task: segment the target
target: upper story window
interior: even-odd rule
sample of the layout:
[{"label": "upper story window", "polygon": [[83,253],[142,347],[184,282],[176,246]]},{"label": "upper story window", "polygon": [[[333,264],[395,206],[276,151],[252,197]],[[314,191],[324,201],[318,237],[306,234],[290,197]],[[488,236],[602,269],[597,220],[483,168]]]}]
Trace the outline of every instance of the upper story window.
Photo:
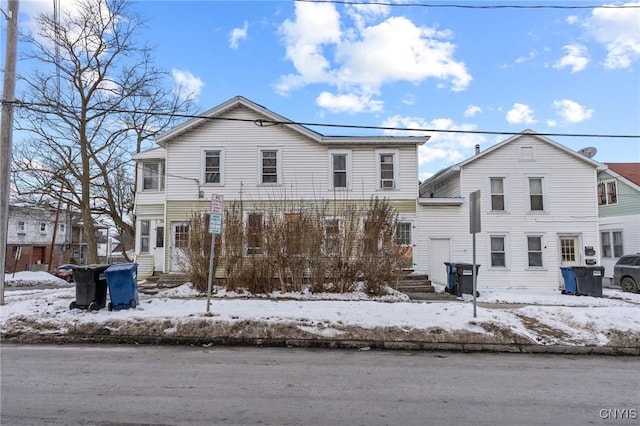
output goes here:
[{"label": "upper story window", "polygon": [[531,146],[522,146],[520,150],[520,160],[523,161],[533,161],[534,159],[534,148]]},{"label": "upper story window", "polygon": [[544,211],[544,179],[540,177],[529,177],[529,191],[530,211]]},{"label": "upper story window", "polygon": [[46,232],[47,230],[47,223],[43,222],[41,222],[40,225],[40,231],[42,232]]},{"label": "upper story window", "polygon": [[351,184],[350,170],[351,168],[351,153],[348,151],[334,151],[330,153],[330,165],[329,163],[330,171],[330,189],[348,189]]},{"label": "upper story window", "polygon": [[142,166],[143,182],[143,190],[159,190],[161,191],[165,189],[165,164],[164,160],[157,160],[153,161],[145,161]]},{"label": "upper story window", "polygon": [[504,189],[505,185],[505,178],[501,177],[497,177],[495,178],[490,178],[491,198],[491,211],[505,211],[505,193]]},{"label": "upper story window", "polygon": [[18,221],[17,224],[17,232],[22,233],[26,232],[26,223],[23,221]]},{"label": "upper story window", "polygon": [[378,189],[397,189],[398,185],[397,178],[398,168],[398,151],[377,151],[377,173],[379,180]]},{"label": "upper story window", "polygon": [[275,185],[281,183],[281,151],[278,149],[260,149],[259,158],[259,184]]},{"label": "upper story window", "polygon": [[213,150],[205,149],[203,156],[204,165],[203,168],[204,172],[203,181],[206,184],[223,184],[223,176],[224,154],[221,149]]},{"label": "upper story window", "polygon": [[617,204],[617,183],[614,179],[609,181],[599,182],[598,185],[598,205],[600,206],[604,205]]},{"label": "upper story window", "polygon": [[65,224],[59,224],[59,231],[61,232],[65,232]]}]

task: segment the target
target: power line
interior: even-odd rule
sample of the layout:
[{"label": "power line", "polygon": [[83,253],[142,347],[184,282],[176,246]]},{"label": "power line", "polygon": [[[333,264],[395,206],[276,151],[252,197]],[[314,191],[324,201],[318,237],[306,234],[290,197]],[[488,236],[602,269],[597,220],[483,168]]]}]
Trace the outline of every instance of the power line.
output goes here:
[{"label": "power line", "polygon": [[308,3],[324,3],[350,5],[373,5],[382,6],[405,7],[445,8],[474,9],[570,9],[596,9],[600,8],[607,9],[629,9],[640,8],[640,5],[545,5],[544,4],[532,5],[513,4],[491,5],[467,4],[428,3],[400,3],[377,1],[370,1],[330,0],[294,0],[295,2]]},{"label": "power line", "polygon": [[[244,122],[250,122],[260,127],[266,127],[282,125],[296,125],[306,127],[319,127],[370,130],[434,133],[463,134],[511,136],[522,132],[470,130],[419,128],[346,124],[324,123],[297,121],[283,121],[263,119],[249,119],[226,117],[214,117],[210,116],[146,110],[137,110],[117,109],[95,107],[91,109],[98,111],[127,114],[138,114],[178,118]],[[542,132],[535,132],[536,135],[548,137],[573,137],[596,138],[640,139],[640,134],[568,133]],[[61,105],[55,105],[39,103],[27,103],[19,101],[12,102],[19,107],[36,111],[35,107],[44,108],[52,108],[53,112]]]}]

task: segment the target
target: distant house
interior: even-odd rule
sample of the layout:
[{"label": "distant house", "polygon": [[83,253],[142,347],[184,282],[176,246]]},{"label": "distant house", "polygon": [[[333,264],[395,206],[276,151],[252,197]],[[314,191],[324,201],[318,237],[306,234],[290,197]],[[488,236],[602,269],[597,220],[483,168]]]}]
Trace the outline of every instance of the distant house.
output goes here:
[{"label": "distant house", "polygon": [[[155,272],[172,272],[181,270],[180,260],[187,236],[189,215],[194,211],[205,212],[209,210],[212,194],[222,194],[226,203],[242,200],[245,232],[258,236],[264,219],[263,209],[267,204],[279,208],[288,220],[295,221],[297,216],[289,210],[294,201],[299,207],[325,201],[330,205],[367,203],[373,196],[388,200],[398,213],[401,221],[399,227],[403,246],[413,249],[418,185],[418,149],[429,137],[372,137],[325,136],[295,123],[239,95],[159,136],[156,141],[159,147],[136,155],[137,190],[135,204],[136,226],[136,259],[140,279]],[[325,217],[325,230],[328,234],[341,232],[341,217]],[[246,254],[259,252],[261,240],[254,237],[245,248]]]},{"label": "distant house", "polygon": [[469,195],[480,190],[481,232],[476,235],[477,264],[481,264],[478,276],[478,288],[538,288],[557,289],[562,283],[560,266],[595,265],[600,257],[598,220],[597,173],[602,167],[599,163],[575,152],[552,140],[527,130],[481,152],[478,147],[475,156],[438,172],[420,185],[418,205],[418,269],[429,274],[433,282],[443,284],[447,283],[447,272],[443,262],[472,262],[472,237],[470,233]]},{"label": "distant house", "polygon": [[605,277],[611,278],[613,274],[613,267],[620,256],[627,254],[640,253],[640,163],[606,163],[607,169],[602,171],[598,174],[598,209],[600,229],[600,241],[602,264],[605,268]]},{"label": "distant house", "polygon": [[53,265],[68,263],[70,256],[68,249],[68,243],[70,234],[68,217],[65,212],[61,212],[56,216],[56,210],[31,206],[9,205],[9,212],[6,258],[5,263],[7,272],[31,271],[36,270],[47,270],[50,257]]}]

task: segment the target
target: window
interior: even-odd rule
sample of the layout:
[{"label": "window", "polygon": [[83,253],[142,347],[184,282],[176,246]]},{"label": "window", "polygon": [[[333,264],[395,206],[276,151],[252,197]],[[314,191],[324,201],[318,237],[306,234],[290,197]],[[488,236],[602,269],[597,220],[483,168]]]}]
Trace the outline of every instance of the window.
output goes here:
[{"label": "window", "polygon": [[279,174],[280,176],[280,159],[279,150],[267,149],[260,150],[260,184],[280,184]]},{"label": "window", "polygon": [[222,160],[223,162],[222,153],[220,150],[204,150],[204,183],[209,184],[222,184]]},{"label": "window", "polygon": [[286,247],[287,253],[296,255],[301,254],[302,248],[301,244],[302,240],[301,236],[302,234],[302,227],[301,223],[302,217],[301,213],[285,213],[284,216],[286,227]]},{"label": "window", "polygon": [[45,222],[41,222],[40,225],[40,231],[42,232],[46,232],[47,230],[47,224]]},{"label": "window", "polygon": [[409,222],[398,222],[396,226],[395,240],[396,244],[404,246],[408,246],[412,245],[412,224]]},{"label": "window", "polygon": [[522,146],[520,150],[520,160],[523,161],[530,161],[534,160],[534,151],[533,147],[529,146]]},{"label": "window", "polygon": [[560,242],[561,244],[561,262],[576,262],[577,257],[576,256],[576,239],[572,237],[567,237],[565,238],[561,238]]},{"label": "window", "polygon": [[529,186],[530,208],[531,211],[544,211],[543,188],[543,178],[537,177],[533,178],[529,178]]},{"label": "window", "polygon": [[164,190],[165,170],[165,161],[154,161],[152,162],[144,162],[142,167],[143,167],[142,173],[143,175],[143,190]]},{"label": "window", "polygon": [[542,244],[542,236],[527,236],[528,265],[530,267],[543,267]]},{"label": "window", "polygon": [[490,236],[491,260],[491,267],[506,267],[506,259],[505,240],[505,236]]},{"label": "window", "polygon": [[23,233],[26,232],[26,223],[23,221],[18,221],[17,224],[17,230],[19,233]]},{"label": "window", "polygon": [[617,258],[623,256],[623,246],[622,231],[606,231],[601,233],[601,248],[602,256],[606,258]]},{"label": "window", "polygon": [[141,230],[140,233],[140,253],[149,253],[150,237],[150,220],[141,220],[140,223]]},{"label": "window", "polygon": [[612,181],[599,182],[598,187],[598,205],[600,206],[604,205],[617,204],[617,184],[615,180],[610,180]]},{"label": "window", "polygon": [[156,248],[160,248],[164,247],[164,226],[157,226],[156,229]]},{"label": "window", "polygon": [[59,232],[64,233],[65,231],[65,224],[59,224]]},{"label": "window", "polygon": [[263,213],[249,213],[247,217],[247,254],[261,254],[263,245]]},{"label": "window", "polygon": [[187,249],[189,245],[189,224],[184,223],[182,224],[178,224],[175,226],[174,235],[175,247],[181,249]]},{"label": "window", "polygon": [[350,153],[345,151],[339,152],[330,152],[330,189],[346,189],[350,187]]},{"label": "window", "polygon": [[491,196],[491,211],[505,211],[505,203],[504,184],[505,178],[499,177],[501,178],[490,178]]},{"label": "window", "polygon": [[397,173],[398,167],[397,163],[398,155],[397,151],[389,152],[385,151],[383,152],[378,152],[377,156],[378,160],[377,164],[379,180],[379,189],[397,189]]},{"label": "window", "polygon": [[336,254],[340,253],[341,244],[341,240],[340,219],[332,218],[326,218],[325,221],[324,232],[325,230],[325,254],[329,255]]}]

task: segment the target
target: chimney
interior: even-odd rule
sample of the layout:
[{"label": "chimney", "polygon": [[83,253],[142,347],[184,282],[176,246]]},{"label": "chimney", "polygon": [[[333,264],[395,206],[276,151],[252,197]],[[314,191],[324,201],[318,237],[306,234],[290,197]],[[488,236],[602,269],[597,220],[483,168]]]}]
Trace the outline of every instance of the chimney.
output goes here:
[{"label": "chimney", "polygon": [[481,145],[477,144],[475,146],[475,155],[478,155],[480,152],[480,146]]}]

